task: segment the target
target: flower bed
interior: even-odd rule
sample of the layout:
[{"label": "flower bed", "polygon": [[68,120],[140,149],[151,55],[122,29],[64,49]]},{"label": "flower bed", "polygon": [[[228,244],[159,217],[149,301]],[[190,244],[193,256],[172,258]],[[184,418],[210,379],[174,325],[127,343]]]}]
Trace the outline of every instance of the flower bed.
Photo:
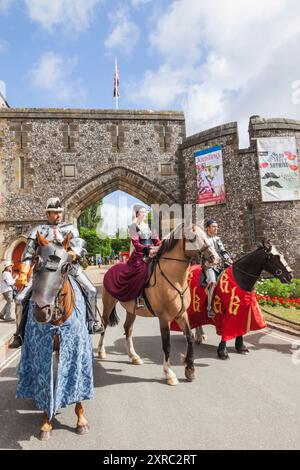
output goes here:
[{"label": "flower bed", "polygon": [[256,294],[258,301],[260,305],[268,305],[274,307],[278,306],[282,306],[286,308],[295,308],[300,310],[300,279],[296,279],[290,284],[283,284],[277,279],[272,279],[263,281],[257,283],[256,288]]}]

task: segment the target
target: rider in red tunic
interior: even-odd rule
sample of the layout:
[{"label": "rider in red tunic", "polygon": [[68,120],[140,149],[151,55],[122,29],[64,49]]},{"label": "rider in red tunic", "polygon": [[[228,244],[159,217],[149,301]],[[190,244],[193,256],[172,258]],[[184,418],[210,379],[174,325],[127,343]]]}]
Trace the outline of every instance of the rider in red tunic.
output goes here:
[{"label": "rider in red tunic", "polygon": [[233,268],[231,266],[222,273],[215,291],[214,301],[215,323],[217,334],[222,336],[222,341],[227,341],[244,335],[250,331],[256,331],[264,328],[267,326],[263,315],[257,300],[256,295],[254,290],[250,292],[242,289],[239,286],[233,275]]},{"label": "rider in red tunic", "polygon": [[149,258],[155,257],[160,241],[157,234],[151,230],[146,222],[147,216],[147,211],[145,207],[141,206],[135,206],[135,221],[129,227],[129,234],[131,238],[132,248],[132,253],[127,263],[119,263],[111,267],[104,276],[103,283],[106,290],[116,299],[123,302],[132,300],[138,298],[147,279],[148,274]]}]

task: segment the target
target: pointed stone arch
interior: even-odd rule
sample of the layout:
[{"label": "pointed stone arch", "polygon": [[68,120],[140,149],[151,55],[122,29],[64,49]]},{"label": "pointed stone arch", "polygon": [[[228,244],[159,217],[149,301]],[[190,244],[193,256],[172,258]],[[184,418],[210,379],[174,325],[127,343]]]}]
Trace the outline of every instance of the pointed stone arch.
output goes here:
[{"label": "pointed stone arch", "polygon": [[68,222],[78,218],[84,210],[86,208],[98,200],[102,199],[107,195],[117,190],[121,190],[141,200],[149,205],[154,204],[172,204],[177,202],[172,195],[168,194],[161,186],[138,173],[123,167],[115,167],[96,176],[91,179],[78,188],[77,191],[64,198],[63,203],[66,211],[65,218]]}]

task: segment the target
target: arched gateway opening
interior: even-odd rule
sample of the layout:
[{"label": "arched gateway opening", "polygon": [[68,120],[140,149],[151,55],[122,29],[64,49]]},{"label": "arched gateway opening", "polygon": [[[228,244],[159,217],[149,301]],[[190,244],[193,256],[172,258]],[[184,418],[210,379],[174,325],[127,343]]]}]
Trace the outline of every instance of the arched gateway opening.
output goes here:
[{"label": "arched gateway opening", "polygon": [[81,186],[77,192],[66,197],[63,202],[66,212],[65,217],[67,221],[75,223],[83,211],[92,204],[102,199],[109,194],[115,191],[120,190],[142,201],[149,206],[153,204],[166,204],[171,206],[177,202],[172,195],[168,193],[157,183],[131,170],[121,167],[117,167],[103,173],[93,178]]},{"label": "arched gateway opening", "polygon": [[[175,198],[164,190],[160,185],[152,181],[140,174],[122,167],[118,167],[101,174],[82,185],[76,193],[69,196],[62,202],[65,209],[65,220],[76,225],[80,220],[81,235],[88,241],[88,237],[94,238],[95,233],[82,231],[81,218],[85,211],[99,201],[103,202],[105,206],[107,199],[115,193],[119,194],[121,198],[131,196],[127,204],[122,203],[118,207],[118,201],[115,202],[117,211],[122,211],[122,206],[127,214],[132,213],[133,204],[137,203],[144,204],[146,208],[150,208],[153,204],[162,205],[173,207],[176,202]],[[121,217],[123,224],[115,226],[115,230],[111,232],[104,230],[105,234],[112,238],[120,229],[124,232],[132,221],[129,216],[124,224],[124,217]],[[99,245],[99,249],[97,253],[92,250],[88,250],[91,255],[92,260],[92,264],[95,264],[98,253],[102,252],[102,259],[104,251],[96,240],[94,244],[88,242],[88,246],[94,245]],[[161,214],[159,214],[159,230],[162,225]],[[170,227],[173,228],[173,224],[171,220]],[[112,217],[117,213],[113,211]],[[113,247],[117,242],[112,242]],[[130,248],[126,247],[125,252]]]}]

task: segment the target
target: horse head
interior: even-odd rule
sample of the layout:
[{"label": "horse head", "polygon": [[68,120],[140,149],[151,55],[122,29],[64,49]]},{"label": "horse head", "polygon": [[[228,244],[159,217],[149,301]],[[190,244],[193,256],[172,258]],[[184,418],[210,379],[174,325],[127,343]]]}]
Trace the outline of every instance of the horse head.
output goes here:
[{"label": "horse head", "polygon": [[61,290],[66,279],[68,270],[71,265],[72,257],[68,250],[70,240],[72,235],[68,234],[62,243],[55,241],[48,242],[38,231],[37,236],[38,246],[34,262],[32,294],[31,299],[35,302],[34,313],[35,320],[41,323],[45,323],[59,320],[63,315],[62,309],[60,308],[58,299],[60,290]]},{"label": "horse head", "polygon": [[210,246],[206,233],[198,225],[193,224],[193,225],[184,227],[184,235],[185,245],[184,249],[185,253],[188,258],[198,258],[202,254],[211,267],[217,265],[219,261],[219,256],[213,246]]},{"label": "horse head", "polygon": [[261,247],[264,251],[267,256],[266,261],[264,265],[264,269],[269,273],[273,275],[279,279],[283,283],[290,283],[293,278],[292,273],[292,269],[291,269],[281,253],[277,249],[277,248],[268,241],[264,241],[261,243]]}]

